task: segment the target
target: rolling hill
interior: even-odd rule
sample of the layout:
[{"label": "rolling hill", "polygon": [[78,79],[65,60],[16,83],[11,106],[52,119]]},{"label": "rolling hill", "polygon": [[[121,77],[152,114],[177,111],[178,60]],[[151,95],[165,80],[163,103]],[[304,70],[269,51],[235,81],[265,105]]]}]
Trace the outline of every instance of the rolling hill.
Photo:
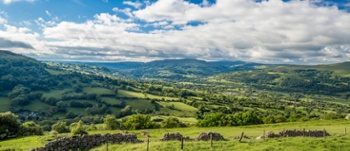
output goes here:
[{"label": "rolling hill", "polygon": [[203,60],[191,59],[169,59],[167,60],[158,60],[144,63],[140,62],[120,62],[112,63],[90,62],[67,62],[73,64],[84,64],[96,66],[101,66],[106,67],[112,70],[122,72],[126,74],[130,75],[130,77],[142,78],[146,78],[174,80],[188,79],[208,76],[223,73],[239,70],[252,69],[256,66],[259,66],[263,64],[254,63],[239,61],[222,61],[208,62]]}]

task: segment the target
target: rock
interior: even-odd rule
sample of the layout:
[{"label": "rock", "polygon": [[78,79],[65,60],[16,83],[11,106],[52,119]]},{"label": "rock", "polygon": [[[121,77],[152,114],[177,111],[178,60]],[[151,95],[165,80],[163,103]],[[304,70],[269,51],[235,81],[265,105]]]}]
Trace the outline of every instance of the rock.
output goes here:
[{"label": "rock", "polygon": [[160,139],[163,141],[178,140],[179,140],[180,142],[183,136],[178,132],[174,132],[176,133],[166,133],[162,136],[164,137]]},{"label": "rock", "polygon": [[210,135],[212,135],[212,139],[215,141],[219,141],[226,140],[221,134],[213,132],[204,132],[200,134],[199,135],[197,138],[194,139],[198,141],[199,140],[205,141],[209,141],[210,139]]}]

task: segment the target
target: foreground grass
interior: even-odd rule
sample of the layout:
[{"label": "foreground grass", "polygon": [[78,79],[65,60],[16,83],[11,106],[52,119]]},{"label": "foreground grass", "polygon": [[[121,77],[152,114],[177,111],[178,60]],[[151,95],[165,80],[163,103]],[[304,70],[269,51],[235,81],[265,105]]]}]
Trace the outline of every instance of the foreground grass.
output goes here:
[{"label": "foreground grass", "polygon": [[[344,136],[340,137],[332,136],[333,137],[321,138],[305,138],[301,137],[297,138],[268,139],[262,140],[258,140],[252,139],[239,142],[237,140],[223,141],[213,142],[213,147],[210,147],[210,142],[198,141],[200,142],[184,142],[184,148],[182,149],[180,148],[181,144],[179,141],[161,142],[162,141],[150,142],[149,147],[149,151],[202,151],[206,150],[211,151],[226,151],[241,150],[264,151],[315,151],[326,150],[345,151],[350,150],[350,136]],[[128,151],[142,151],[146,150],[147,146],[146,142],[142,143],[136,144],[125,144],[127,143],[110,145],[108,147],[109,150]],[[104,145],[97,148],[93,149],[93,151],[105,151],[108,146]]]},{"label": "foreground grass", "polygon": [[[162,138],[163,134],[167,132],[179,132],[185,136],[189,136],[192,138],[196,137],[202,132],[211,131],[219,133],[230,141],[226,141],[214,142],[213,148],[210,148],[209,142],[185,142],[184,150],[265,150],[288,150],[292,151],[297,150],[350,150],[350,135],[349,131],[345,137],[344,134],[344,129],[347,128],[350,132],[350,121],[346,120],[328,121],[317,121],[301,122],[259,125],[235,127],[216,127],[202,128],[194,127],[170,129],[155,129],[131,131],[133,133],[137,134],[140,140],[147,140],[147,138],[141,135],[140,132],[145,131],[149,133],[151,137],[150,140],[150,151],[163,150],[180,150],[180,141],[164,142],[160,142],[159,139]],[[308,138],[304,137],[292,138],[274,139],[256,140],[255,137],[263,135],[264,131],[267,132],[271,131],[278,132],[284,129],[303,129],[319,130],[326,129],[332,136],[324,138]],[[33,148],[42,146],[56,137],[47,134],[43,136],[34,136],[12,139],[4,141],[0,141],[0,151],[9,150],[27,150]],[[142,151],[146,150],[146,143],[141,143],[139,144],[119,144],[109,145],[109,150],[135,151],[142,150]],[[120,130],[105,130],[101,131],[90,131],[89,134],[95,134],[118,133]],[[238,136],[243,132],[252,139],[243,139],[242,144],[233,138]],[[106,146],[104,145],[93,149],[96,150],[106,150]],[[70,134],[61,134],[64,136],[70,136]]]}]

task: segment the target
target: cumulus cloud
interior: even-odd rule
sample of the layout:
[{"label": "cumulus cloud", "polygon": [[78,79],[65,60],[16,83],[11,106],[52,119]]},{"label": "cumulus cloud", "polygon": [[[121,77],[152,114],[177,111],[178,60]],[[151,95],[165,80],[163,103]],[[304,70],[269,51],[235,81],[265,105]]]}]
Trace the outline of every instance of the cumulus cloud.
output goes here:
[{"label": "cumulus cloud", "polygon": [[[340,10],[335,6],[324,6],[317,5],[317,1],[294,1],[284,2],[280,0],[273,0],[257,2],[253,0],[218,0],[214,3],[210,4],[205,0],[200,4],[196,4],[183,0],[159,0],[153,3],[136,5],[135,2],[127,1],[123,3],[140,9],[123,9],[114,8],[115,14],[104,13],[96,14],[93,19],[80,23],[68,21],[58,21],[54,24],[39,18],[37,22],[43,24],[42,40],[35,36],[35,41],[29,43],[35,48],[52,53],[51,57],[56,58],[76,60],[121,61],[129,60],[138,61],[148,61],[163,58],[182,58],[186,57],[213,60],[240,60],[269,63],[304,63],[308,64],[321,63],[330,63],[350,60],[350,27],[350,13]],[[129,17],[125,19],[119,16],[120,12]]]},{"label": "cumulus cloud", "polygon": [[7,20],[1,17],[0,18],[0,24],[4,24],[8,21]]},{"label": "cumulus cloud", "polygon": [[5,4],[10,4],[16,2],[34,2],[37,0],[3,0],[1,1]]},{"label": "cumulus cloud", "polygon": [[131,6],[138,9],[144,4],[138,1],[134,2],[130,1],[123,1],[123,4]]}]

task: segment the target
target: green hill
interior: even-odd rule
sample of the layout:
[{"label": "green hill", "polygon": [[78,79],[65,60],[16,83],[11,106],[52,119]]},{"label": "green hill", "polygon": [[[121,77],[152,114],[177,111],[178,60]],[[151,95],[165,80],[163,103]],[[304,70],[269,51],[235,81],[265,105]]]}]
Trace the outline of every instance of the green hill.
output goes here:
[{"label": "green hill", "polygon": [[208,62],[203,60],[191,59],[168,59],[166,60],[158,60],[145,63],[139,62],[129,62],[107,63],[100,63],[96,62],[94,63],[88,62],[82,63],[84,62],[70,62],[73,64],[85,64],[97,66],[103,66],[115,71],[123,72],[133,77],[145,79],[150,79],[148,78],[156,79],[179,80],[191,79],[195,78],[208,76],[238,70],[251,69],[255,66],[258,66],[262,64],[245,62],[241,61],[224,61]]},{"label": "green hill", "polygon": [[[160,115],[181,115],[181,109],[177,109],[176,113],[171,110],[165,110],[166,107],[156,102],[161,100],[166,101],[178,100],[179,98],[159,95],[160,93],[155,94],[147,93],[144,83],[125,79],[117,78],[119,75],[113,76],[108,69],[84,65],[74,66],[62,64],[58,64],[42,63],[34,59],[21,55],[6,51],[0,51],[0,112],[10,111],[15,113],[20,116],[21,120],[36,120],[50,125],[50,120],[65,120],[69,122],[76,121],[83,118],[85,122],[92,123],[100,123],[106,114],[113,114],[118,117],[123,117],[132,114],[141,113],[145,114],[154,113]],[[177,101],[176,105],[185,106],[184,113],[193,117],[197,109],[187,110],[190,106]],[[129,110],[122,110],[127,107]],[[62,69],[57,67],[62,65]],[[156,111],[155,108],[161,108]],[[153,90],[152,93],[157,93]]]}]

